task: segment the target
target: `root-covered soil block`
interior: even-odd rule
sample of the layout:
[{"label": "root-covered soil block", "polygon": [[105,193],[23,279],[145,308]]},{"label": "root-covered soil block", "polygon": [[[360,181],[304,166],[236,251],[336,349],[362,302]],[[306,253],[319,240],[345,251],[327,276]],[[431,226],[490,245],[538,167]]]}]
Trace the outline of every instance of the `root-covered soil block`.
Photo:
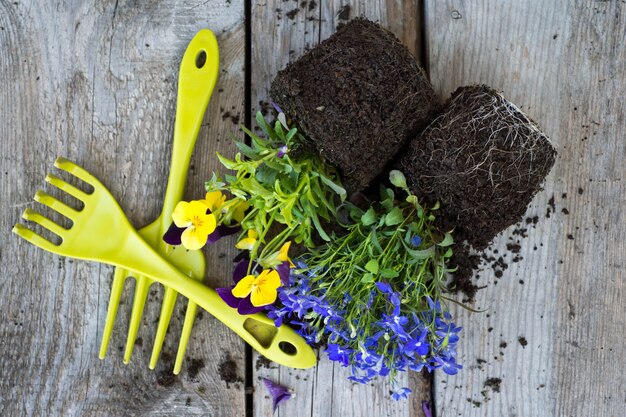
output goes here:
[{"label": "root-covered soil block", "polygon": [[439,216],[443,227],[455,230],[455,240],[460,243],[465,240],[477,250],[483,250],[499,232],[520,220],[532,198],[555,162],[556,152],[548,139],[529,118],[497,92],[486,86],[459,87],[446,104],[441,114],[419,135],[413,139],[405,153],[399,157],[399,166],[406,176],[411,190],[431,204],[438,200],[441,204]]},{"label": "root-covered soil block", "polygon": [[272,82],[270,96],[315,144],[320,153],[339,168],[346,188],[352,192],[361,190],[380,173],[402,145],[430,122],[438,109],[437,101],[432,88],[423,71],[406,47],[401,44],[393,34],[374,23],[363,19],[355,19],[340,28],[336,33],[280,72]]}]

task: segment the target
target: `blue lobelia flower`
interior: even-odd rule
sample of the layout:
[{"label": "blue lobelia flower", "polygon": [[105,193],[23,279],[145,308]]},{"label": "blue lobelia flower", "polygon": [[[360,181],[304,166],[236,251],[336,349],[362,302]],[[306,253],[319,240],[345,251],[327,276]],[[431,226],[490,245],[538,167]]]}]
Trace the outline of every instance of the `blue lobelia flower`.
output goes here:
[{"label": "blue lobelia flower", "polygon": [[405,387],[401,387],[396,389],[392,392],[392,398],[397,401],[401,399],[406,399],[411,392],[412,392],[409,388]]},{"label": "blue lobelia flower", "polygon": [[420,246],[422,242],[422,238],[418,235],[417,234],[412,237],[411,237],[410,241],[412,246],[416,247],[416,248]]},{"label": "blue lobelia flower", "polygon": [[353,351],[352,349],[343,347],[338,344],[334,343],[328,343],[326,350],[329,356],[329,360],[336,361],[342,364],[342,366],[347,367],[350,361],[350,356]]}]

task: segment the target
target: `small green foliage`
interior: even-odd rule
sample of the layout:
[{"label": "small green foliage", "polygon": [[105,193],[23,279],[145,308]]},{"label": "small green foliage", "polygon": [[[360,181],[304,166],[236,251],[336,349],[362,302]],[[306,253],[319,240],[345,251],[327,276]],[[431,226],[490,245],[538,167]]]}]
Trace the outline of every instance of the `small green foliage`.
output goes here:
[{"label": "small green foliage", "polygon": [[[256,116],[257,123],[264,136],[258,135],[246,128],[242,128],[250,139],[250,145],[242,142],[235,142],[239,151],[232,160],[218,154],[218,158],[224,167],[235,172],[222,178],[216,174],[205,184],[208,191],[227,190],[237,197],[244,199],[251,207],[241,224],[244,230],[255,230],[261,239],[251,253],[253,258],[260,244],[265,244],[263,251],[269,253],[275,251],[290,238],[309,247],[313,247],[313,235],[315,230],[327,242],[330,238],[322,225],[323,221],[333,221],[336,215],[336,203],[345,200],[346,192],[340,184],[336,171],[315,153],[306,151],[305,146],[306,139],[294,126],[289,128],[283,114],[271,127],[259,111]],[[275,222],[284,226],[279,233],[267,242],[263,242],[270,228]]]},{"label": "small green foliage", "polygon": [[[381,306],[382,310],[378,311],[378,304],[371,305],[370,297],[377,283],[385,283],[400,294],[402,315],[428,310],[427,297],[433,300],[441,300],[441,292],[445,289],[446,273],[453,271],[446,265],[453,252],[449,246],[454,242],[450,233],[440,233],[433,224],[434,216],[429,209],[422,206],[407,187],[401,172],[393,171],[390,176],[392,181],[408,197],[398,198],[393,189],[381,187],[381,201],[371,203],[368,209],[364,210],[350,203],[344,204],[352,221],[344,226],[347,233],[316,249],[304,257],[310,271],[315,271],[316,277],[311,279],[311,288],[318,288],[325,293],[324,297],[331,303],[340,305],[346,294],[350,295],[351,301],[345,305],[345,322],[358,324],[357,332],[361,341],[370,336],[370,329],[376,329],[375,323],[384,314],[389,313]],[[363,314],[364,309],[370,305],[370,313]]]}]

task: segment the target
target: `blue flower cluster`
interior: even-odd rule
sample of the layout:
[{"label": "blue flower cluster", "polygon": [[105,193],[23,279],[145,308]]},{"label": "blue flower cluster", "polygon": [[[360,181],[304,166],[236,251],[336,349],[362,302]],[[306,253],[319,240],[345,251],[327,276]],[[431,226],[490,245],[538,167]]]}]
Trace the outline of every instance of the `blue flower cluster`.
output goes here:
[{"label": "blue flower cluster", "polygon": [[[296,268],[291,269],[289,286],[280,287],[278,291],[279,302],[268,307],[268,317],[272,318],[278,327],[285,321],[311,344],[325,342],[329,359],[351,367],[351,380],[360,383],[367,383],[375,376],[390,377],[393,382],[397,373],[410,369],[415,371],[440,369],[452,376],[462,367],[456,361],[456,345],[459,340],[458,332],[462,329],[454,324],[449,313],[442,310],[440,303],[426,296],[428,308],[419,312],[402,312],[402,295],[385,282],[377,282],[359,302],[353,294],[344,294],[342,299],[330,301],[326,295],[326,289],[316,278],[315,272],[308,269],[306,264],[300,261]],[[405,387],[395,386],[392,396],[396,400],[407,397],[411,391]],[[349,314],[357,310],[361,314]]]}]

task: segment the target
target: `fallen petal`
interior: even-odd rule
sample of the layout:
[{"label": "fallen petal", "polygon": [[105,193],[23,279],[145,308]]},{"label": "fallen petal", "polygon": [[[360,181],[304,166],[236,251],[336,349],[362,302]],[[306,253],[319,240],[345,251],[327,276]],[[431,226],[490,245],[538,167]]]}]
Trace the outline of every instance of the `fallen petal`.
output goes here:
[{"label": "fallen petal", "polygon": [[272,397],[273,401],[273,412],[275,412],[279,404],[288,400],[292,397],[291,391],[285,387],[273,382],[267,378],[263,378],[263,381]]}]

